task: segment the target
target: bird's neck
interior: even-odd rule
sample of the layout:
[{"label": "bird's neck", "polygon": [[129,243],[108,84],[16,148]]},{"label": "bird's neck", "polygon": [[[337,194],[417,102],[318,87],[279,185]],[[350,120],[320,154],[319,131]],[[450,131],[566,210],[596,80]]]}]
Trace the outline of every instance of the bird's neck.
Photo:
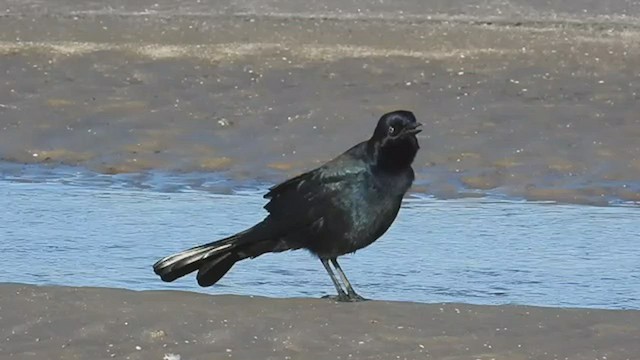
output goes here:
[{"label": "bird's neck", "polygon": [[405,139],[393,141],[381,142],[370,141],[368,144],[368,151],[377,169],[387,172],[399,172],[405,170],[410,167],[418,151],[419,147],[416,138],[410,137]]}]

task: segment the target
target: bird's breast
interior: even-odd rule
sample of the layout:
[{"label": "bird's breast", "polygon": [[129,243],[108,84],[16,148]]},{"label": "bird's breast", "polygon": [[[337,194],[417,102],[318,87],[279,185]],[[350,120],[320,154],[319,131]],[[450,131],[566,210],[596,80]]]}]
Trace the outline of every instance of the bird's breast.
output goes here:
[{"label": "bird's breast", "polygon": [[341,195],[332,199],[332,209],[325,214],[321,231],[321,238],[311,244],[310,249],[322,258],[331,258],[354,252],[371,244],[386,232],[394,221],[400,208],[403,196],[411,184],[413,178],[411,173],[386,177],[369,173],[347,183],[342,183],[340,190]]},{"label": "bird's breast", "polygon": [[351,225],[345,233],[344,238],[349,245],[348,252],[352,252],[367,246],[372,243],[385,233],[394,221],[400,208],[403,196],[410,185],[411,181],[406,181],[403,179],[396,179],[396,181],[382,183],[378,182],[371,182],[365,187],[360,187],[361,191],[358,199],[351,199],[350,204],[351,205],[350,218]]}]

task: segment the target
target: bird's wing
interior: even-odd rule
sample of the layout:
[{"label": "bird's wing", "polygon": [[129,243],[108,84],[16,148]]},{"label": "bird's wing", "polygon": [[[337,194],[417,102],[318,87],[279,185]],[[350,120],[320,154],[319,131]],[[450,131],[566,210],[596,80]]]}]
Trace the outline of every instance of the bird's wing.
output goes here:
[{"label": "bird's wing", "polygon": [[366,167],[363,162],[352,159],[345,160],[339,158],[314,170],[299,175],[273,187],[264,197],[271,200],[264,207],[270,214],[272,220],[284,221],[293,226],[303,226],[313,224],[325,217],[328,213],[336,209],[335,202],[340,199],[351,186],[361,180],[363,175],[366,171]]}]

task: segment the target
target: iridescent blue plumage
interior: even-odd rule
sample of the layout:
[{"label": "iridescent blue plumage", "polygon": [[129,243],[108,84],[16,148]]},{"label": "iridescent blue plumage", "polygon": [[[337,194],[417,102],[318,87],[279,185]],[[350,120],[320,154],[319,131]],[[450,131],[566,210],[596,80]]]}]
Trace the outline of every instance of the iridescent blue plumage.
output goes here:
[{"label": "iridescent blue plumage", "polygon": [[[293,178],[273,187],[265,196],[269,201],[264,208],[270,213],[263,221],[248,230],[225,239],[184,251],[161,260],[154,265],[154,270],[164,281],[170,281],[198,269],[198,283],[203,286],[211,285],[221,278],[235,262],[247,258],[253,258],[268,252],[277,252],[304,248],[318,256],[330,275],[338,292],[338,300],[354,301],[363,299],[353,290],[337,262],[337,257],[368,246],[386,232],[397,216],[404,195],[415,179],[411,165],[419,148],[416,136],[420,125],[410,111],[396,111],[382,115],[371,138],[355,146],[320,167]],[[345,293],[329,266],[329,260],[334,265],[346,287]]]}]

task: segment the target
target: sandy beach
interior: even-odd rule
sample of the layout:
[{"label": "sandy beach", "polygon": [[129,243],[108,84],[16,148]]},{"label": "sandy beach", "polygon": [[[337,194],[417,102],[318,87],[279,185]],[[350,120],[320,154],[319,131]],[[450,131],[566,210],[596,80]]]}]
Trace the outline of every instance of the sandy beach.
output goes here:
[{"label": "sandy beach", "polygon": [[303,7],[293,1],[242,1],[221,4],[217,2],[118,1],[107,6],[74,0],[1,2],[0,62],[0,160],[17,164],[72,165],[105,174],[169,171],[175,173],[217,173],[241,183],[249,180],[278,181],[330,159],[356,142],[368,138],[373,124],[383,112],[400,108],[412,109],[425,125],[415,166],[418,177],[414,190],[441,198],[495,194],[528,199],[604,205],[613,200],[632,202],[640,200],[640,149],[637,145],[640,105],[638,5],[626,0],[555,5],[545,1],[487,2],[481,7],[470,1],[438,2],[428,6],[417,0],[391,4],[356,1],[311,2]]},{"label": "sandy beach", "polygon": [[361,303],[336,303],[329,300],[305,298],[284,299],[223,295],[216,296],[176,291],[136,291],[102,288],[44,287],[16,284],[2,284],[0,290],[0,359],[170,359],[367,359],[528,360],[559,359],[582,360],[635,360],[640,352],[640,311],[547,308],[523,306],[476,306],[461,304],[424,304],[405,302],[372,301]]}]

